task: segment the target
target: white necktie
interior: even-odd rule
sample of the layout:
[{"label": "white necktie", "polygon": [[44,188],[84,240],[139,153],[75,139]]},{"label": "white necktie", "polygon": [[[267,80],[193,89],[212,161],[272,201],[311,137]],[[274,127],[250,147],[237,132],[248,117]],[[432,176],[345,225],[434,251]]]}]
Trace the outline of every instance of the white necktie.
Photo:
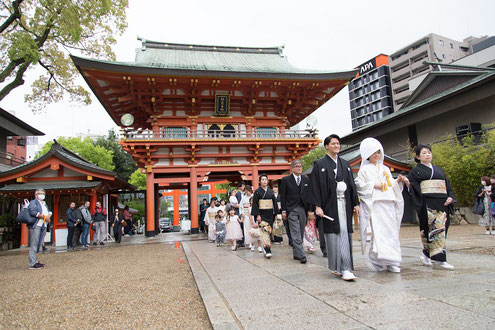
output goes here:
[{"label": "white necktie", "polygon": [[297,176],[296,183],[299,187],[300,184],[300,180],[301,180],[300,176]]}]

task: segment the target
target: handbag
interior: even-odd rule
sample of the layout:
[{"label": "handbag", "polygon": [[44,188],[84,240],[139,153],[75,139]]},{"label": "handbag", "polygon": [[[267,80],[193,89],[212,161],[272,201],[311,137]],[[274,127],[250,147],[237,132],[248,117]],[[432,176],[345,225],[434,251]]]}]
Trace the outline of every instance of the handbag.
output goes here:
[{"label": "handbag", "polygon": [[485,210],[484,211],[484,207],[483,198],[476,198],[473,208],[473,213],[479,215],[483,215]]},{"label": "handbag", "polygon": [[495,202],[492,202],[491,205],[491,214],[494,218],[495,216]]},{"label": "handbag", "polygon": [[283,237],[283,235],[285,232],[285,227],[282,220],[277,217],[278,218],[274,221],[273,228],[273,234],[274,236]]},{"label": "handbag", "polygon": [[24,199],[23,205],[21,210],[15,220],[19,223],[24,223],[28,225],[32,225],[36,223],[38,220],[37,218],[31,216],[28,209],[29,201],[26,199]]},{"label": "handbag", "polygon": [[253,238],[258,238],[260,237],[260,233],[259,228],[251,228],[249,232],[249,235]]}]

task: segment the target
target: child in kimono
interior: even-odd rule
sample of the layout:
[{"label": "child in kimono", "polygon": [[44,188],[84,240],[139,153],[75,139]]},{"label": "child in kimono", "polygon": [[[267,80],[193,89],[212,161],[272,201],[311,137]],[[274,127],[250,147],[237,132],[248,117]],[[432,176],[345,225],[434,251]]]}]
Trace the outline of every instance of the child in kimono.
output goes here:
[{"label": "child in kimono", "polygon": [[316,222],[314,214],[311,214],[308,218],[307,225],[306,223],[303,240],[303,245],[305,248],[309,253],[313,253],[315,251],[314,244],[316,237],[317,233],[316,228]]},{"label": "child in kimono", "polygon": [[216,243],[218,248],[222,243],[226,242],[225,241],[225,237],[226,231],[225,224],[221,221],[221,217],[217,214],[215,217],[215,227]]}]

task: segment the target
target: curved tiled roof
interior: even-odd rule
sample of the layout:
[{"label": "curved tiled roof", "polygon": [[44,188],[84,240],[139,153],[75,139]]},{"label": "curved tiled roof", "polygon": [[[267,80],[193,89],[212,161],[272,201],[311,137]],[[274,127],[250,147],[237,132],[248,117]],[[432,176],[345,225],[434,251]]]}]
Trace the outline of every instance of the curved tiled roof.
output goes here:
[{"label": "curved tiled roof", "polygon": [[333,71],[306,69],[302,69],[290,64],[283,54],[283,46],[275,47],[239,47],[217,46],[178,44],[152,41],[141,39],[143,47],[136,49],[136,57],[134,62],[119,62],[88,59],[74,56],[70,56],[78,68],[84,67],[105,70],[144,74],[168,74],[183,75],[192,74],[199,76],[212,73],[222,76],[237,75],[253,77],[271,77],[309,79],[317,78],[324,79],[340,79],[349,80],[355,77],[357,70]]},{"label": "curved tiled roof", "polygon": [[17,184],[11,184],[4,187],[0,188],[0,192],[23,191],[33,191],[39,188],[42,188],[46,190],[57,190],[76,189],[95,188],[101,185],[103,183],[100,181],[44,181],[40,182],[32,182]]},{"label": "curved tiled roof", "polygon": [[37,164],[41,163],[53,155],[72,164],[100,174],[109,175],[117,177],[118,175],[117,173],[112,171],[106,170],[96,165],[91,163],[83,158],[72,151],[64,147],[55,140],[49,151],[44,155],[39,158],[20,165],[12,168],[6,171],[0,172],[0,177],[5,176],[23,171],[37,165]]}]

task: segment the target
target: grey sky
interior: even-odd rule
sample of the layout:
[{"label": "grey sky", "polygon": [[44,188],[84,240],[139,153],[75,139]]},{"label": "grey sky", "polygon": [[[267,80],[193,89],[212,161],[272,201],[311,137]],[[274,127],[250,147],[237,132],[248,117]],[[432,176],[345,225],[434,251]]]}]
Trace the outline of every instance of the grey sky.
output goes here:
[{"label": "grey sky", "polygon": [[[184,43],[242,46],[272,46],[285,45],[284,53],[292,64],[302,68],[337,70],[348,70],[381,53],[389,54],[430,33],[436,33],[457,40],[470,36],[495,35],[495,24],[492,16],[495,11],[495,0],[447,1],[363,1],[313,1],[271,0],[229,1],[214,0],[200,1],[131,0],[128,12],[128,28],[125,34],[118,38],[118,43],[114,48],[118,61],[134,61],[135,48],[140,47],[137,36],[151,40]],[[34,116],[22,100],[32,81],[29,76],[36,70],[30,70],[26,79],[26,85],[13,91],[0,105],[5,110],[13,110],[18,117],[47,134],[40,141],[44,142],[59,136],[73,136],[80,133],[104,134],[115,125],[95,97],[92,105],[85,107],[67,102],[49,105],[43,113]],[[321,137],[334,133],[345,135],[351,131],[349,103],[346,88],[315,112]],[[88,87],[82,79],[83,86]]]}]

